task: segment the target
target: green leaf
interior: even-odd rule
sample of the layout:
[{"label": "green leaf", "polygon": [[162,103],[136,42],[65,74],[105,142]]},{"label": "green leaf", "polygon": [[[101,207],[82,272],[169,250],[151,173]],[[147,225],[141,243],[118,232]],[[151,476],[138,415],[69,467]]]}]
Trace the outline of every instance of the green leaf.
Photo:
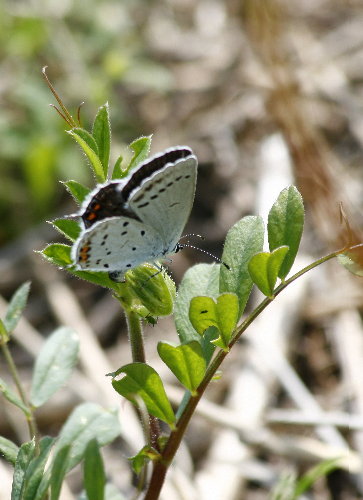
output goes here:
[{"label": "green leaf", "polygon": [[129,147],[134,153],[131,159],[129,164],[123,169],[121,165],[123,159],[121,155],[116,162],[113,170],[112,179],[117,179],[122,178],[128,175],[131,171],[133,169],[148,157],[150,151],[151,141],[151,136],[147,136],[145,137],[141,137],[132,142]]},{"label": "green leaf", "polygon": [[70,455],[71,447],[70,445],[66,445],[58,451],[52,463],[50,476],[49,481],[51,489],[51,493],[50,500],[58,500],[61,490],[64,478],[66,474],[69,463],[69,459]]},{"label": "green leaf", "polygon": [[106,480],[103,461],[100,452],[98,443],[95,438],[88,443],[85,453],[84,462],[84,486],[87,493],[88,500],[103,500]]},{"label": "green leaf", "polygon": [[26,282],[21,285],[13,295],[8,305],[5,317],[3,322],[6,329],[8,333],[11,333],[15,328],[19,320],[26,305],[30,289],[30,282]]},{"label": "green leaf", "polygon": [[44,471],[45,465],[48,459],[53,444],[56,439],[46,436],[40,440],[39,445],[39,455],[35,456],[31,461],[28,466],[25,474],[23,494],[21,499],[28,500],[33,500],[37,492],[39,486],[44,475]]},{"label": "green leaf", "polygon": [[38,407],[42,406],[69,378],[78,358],[79,342],[78,336],[74,330],[68,327],[60,327],[46,340],[36,360],[34,370],[32,382],[30,399],[33,406]]},{"label": "green leaf", "polygon": [[297,499],[306,491],[321,477],[327,476],[331,472],[339,467],[340,456],[335,458],[328,459],[321,462],[309,470],[298,480],[294,493],[293,499]]},{"label": "green leaf", "polygon": [[222,256],[222,260],[230,266],[229,270],[225,266],[221,266],[220,275],[220,292],[231,292],[237,294],[239,301],[239,316],[240,318],[244,310],[252,288],[253,284],[252,280],[248,271],[248,263],[253,255],[261,251],[263,247],[264,229],[262,218],[258,216],[246,216],[238,222],[228,231]]},{"label": "green leaf", "polygon": [[[151,367],[144,363],[132,363],[122,367],[112,374],[113,377],[112,384],[115,390],[124,397],[131,401],[136,406],[138,406],[137,396],[142,399],[149,413],[170,425],[174,429],[175,416],[170,403],[168,399],[161,379],[157,372]],[[122,373],[127,374],[119,380],[115,380],[115,377]]]},{"label": "green leaf", "polygon": [[129,458],[131,462],[133,470],[134,470],[135,474],[139,475],[143,467],[151,460],[155,460],[161,456],[154,448],[149,445],[145,445],[136,455]]},{"label": "green leaf", "polygon": [[51,221],[51,224],[62,234],[67,237],[70,241],[74,242],[78,237],[81,231],[80,225],[76,220],[68,219],[63,219],[62,218]]},{"label": "green leaf", "polygon": [[206,368],[206,364],[200,343],[196,341],[193,341],[177,346],[164,342],[159,342],[157,348],[160,357],[181,383],[185,387],[194,395],[196,389],[201,382],[205,374]]},{"label": "green leaf", "polygon": [[363,244],[355,245],[355,246],[343,253],[338,255],[338,260],[340,264],[353,274],[359,276],[363,277]]},{"label": "green leaf", "polygon": [[81,205],[91,191],[90,189],[84,186],[78,182],[73,180],[70,180],[63,183],[65,186],[67,190],[72,196],[79,206],[80,205]]},{"label": "green leaf", "polygon": [[85,403],[78,406],[69,417],[61,430],[55,449],[55,456],[64,446],[71,445],[70,459],[67,470],[69,470],[79,463],[83,456],[87,445],[90,440],[96,437],[101,446],[107,444],[119,436],[120,432],[119,423],[116,411],[106,410],[95,404],[91,403]]},{"label": "green leaf", "polygon": [[268,221],[268,238],[270,251],[282,246],[288,246],[289,250],[281,266],[278,277],[283,280],[289,272],[295,259],[299,246],[302,234],[304,223],[304,210],[303,201],[301,195],[295,186],[290,186],[282,191],[269,212]]},{"label": "green leaf", "polygon": [[98,157],[99,155],[99,151],[97,143],[94,137],[86,130],[80,127],[76,127],[67,132],[71,132],[74,133],[69,135],[77,134],[88,146]]},{"label": "green leaf", "polygon": [[31,461],[34,456],[35,450],[35,444],[34,439],[32,441],[24,443],[20,448],[16,459],[13,477],[12,489],[11,496],[11,500],[23,500],[23,492],[25,477],[26,472]]},{"label": "green leaf", "polygon": [[4,380],[0,378],[0,390],[6,399],[13,404],[22,410],[26,416],[30,415],[29,409],[27,407],[21,400],[8,385]]},{"label": "green leaf", "polygon": [[[208,363],[214,351],[214,347],[210,342],[210,338],[207,340],[205,335],[202,339],[192,326],[189,317],[189,305],[192,298],[199,295],[206,295],[217,298],[219,294],[219,272],[220,268],[219,264],[198,264],[189,269],[185,274],[179,287],[174,308],[174,315],[176,327],[181,343],[186,343],[195,340],[201,343],[205,359]],[[214,330],[209,337],[215,335]]]},{"label": "green leaf", "polygon": [[120,289],[120,284],[110,279],[108,273],[104,272],[78,271],[68,266],[74,265],[71,255],[71,246],[63,244],[56,243],[49,245],[39,253],[45,257],[50,262],[55,265],[63,268],[73,275],[97,285],[115,290],[116,294]]},{"label": "green leaf", "polygon": [[74,263],[73,262],[71,256],[71,247],[68,245],[57,243],[53,243],[44,248],[40,253],[49,261],[53,264],[57,266],[66,267]]},{"label": "green leaf", "polygon": [[216,303],[211,297],[203,296],[192,297],[190,304],[189,313],[189,318],[194,328],[198,333],[199,335],[203,335],[206,329],[212,326],[218,327],[218,321],[216,311]]},{"label": "green leaf", "polygon": [[103,166],[104,174],[105,178],[107,177],[109,160],[110,153],[111,135],[111,131],[109,115],[109,107],[107,102],[104,105],[100,107],[95,118],[93,125],[92,134],[98,147],[98,155]]},{"label": "green leaf", "polygon": [[97,181],[101,183],[105,181],[106,177],[104,173],[103,166],[98,156],[98,148],[96,143],[91,134],[89,134],[86,130],[79,128],[74,128],[66,132],[70,135],[76,140],[83,150],[87,157],[94,171]]},{"label": "green leaf", "polygon": [[121,154],[117,159],[114,166],[112,173],[112,180],[119,179],[124,177],[128,174],[127,169],[123,170],[122,167],[123,156],[122,158]]},{"label": "green leaf", "polygon": [[238,297],[232,293],[223,293],[218,297],[216,301],[209,297],[201,296],[193,298],[190,303],[189,317],[191,322],[196,330],[201,335],[211,326],[218,328],[220,335],[218,339],[211,341],[216,345],[224,350],[228,350],[228,344],[230,340],[237,323],[239,310]]},{"label": "green leaf", "polygon": [[3,455],[6,460],[13,465],[15,465],[17,457],[19,451],[19,447],[16,444],[9,440],[1,436],[0,437],[0,454]]},{"label": "green leaf", "polygon": [[49,491],[50,484],[51,480],[51,471],[49,467],[45,470],[45,471],[42,477],[33,500],[44,500],[46,497],[47,499],[46,495]]},{"label": "green leaf", "polygon": [[151,145],[151,141],[152,135],[149,136],[141,137],[133,141],[129,146],[134,153],[129,164],[127,168],[127,172],[131,171],[148,157],[150,150]]},{"label": "green leaf", "polygon": [[115,290],[115,292],[119,292],[120,284],[110,279],[108,273],[104,272],[77,271],[69,267],[70,266],[75,265],[71,257],[71,246],[63,244],[56,243],[49,245],[39,253],[45,257],[50,262],[54,265],[64,268],[68,272],[73,275],[97,285]]},{"label": "green leaf", "polygon": [[115,290],[117,292],[119,292],[120,284],[114,281],[109,278],[108,273],[104,272],[80,271],[76,271],[72,269],[67,269],[71,274],[87,281],[96,285]]},{"label": "green leaf", "polygon": [[287,246],[276,248],[273,252],[262,252],[257,254],[252,257],[248,265],[249,272],[253,281],[261,291],[264,294],[268,297],[272,297],[280,268],[289,249]]},{"label": "green leaf", "polygon": [[218,339],[212,341],[214,344],[222,349],[227,351],[231,336],[237,324],[239,317],[239,304],[237,295],[233,293],[223,293],[217,298],[216,313],[220,335]]}]

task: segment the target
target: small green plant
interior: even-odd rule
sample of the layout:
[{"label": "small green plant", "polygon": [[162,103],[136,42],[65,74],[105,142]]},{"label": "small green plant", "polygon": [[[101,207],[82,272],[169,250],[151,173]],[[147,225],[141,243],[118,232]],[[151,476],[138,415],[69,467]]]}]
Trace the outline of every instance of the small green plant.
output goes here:
[{"label": "small green plant", "polygon": [[[8,348],[8,343],[25,307],[30,287],[30,283],[25,283],[14,294],[9,304],[5,318],[0,321],[0,341],[1,349],[18,393],[4,381],[0,379],[0,389],[4,397],[23,412],[29,430],[30,440],[19,447],[8,439],[0,436],[0,451],[14,467],[12,499],[39,499],[45,498],[58,499],[64,476],[83,459],[85,463],[84,473],[86,490],[95,488],[102,478],[102,467],[99,466],[97,475],[88,475],[89,462],[99,457],[98,448],[114,440],[119,434],[119,426],[116,411],[106,410],[95,404],[89,403],[82,404],[75,409],[64,424],[57,438],[39,437],[34,412],[46,403],[49,399],[68,379],[77,361],[79,345],[77,333],[69,328],[61,327],[49,336],[35,362],[29,396],[25,392],[23,385]],[[102,498],[93,495],[88,498]],[[103,480],[102,491],[106,487]]]},{"label": "small green plant", "polygon": [[[270,210],[267,226],[269,252],[263,251],[264,237],[264,222],[260,216],[244,217],[229,230],[225,242],[221,264],[201,264],[191,267],[186,273],[176,293],[175,284],[165,272],[158,272],[158,266],[148,263],[126,272],[124,282],[115,282],[107,273],[77,270],[71,255],[71,246],[83,229],[75,218],[63,218],[53,221],[53,226],[67,238],[70,244],[49,244],[41,254],[53,264],[80,278],[109,289],[124,310],[127,320],[132,362],[108,374],[114,390],[135,405],[143,422],[148,422],[150,432],[144,446],[130,461],[135,472],[139,477],[139,491],[144,490],[144,500],[158,499],[167,473],[199,401],[227,355],[249,326],[280,293],[299,277],[323,263],[338,256],[350,270],[362,275],[360,254],[363,246],[351,244],[316,261],[289,277],[299,246],[304,224],[303,199],[295,186],[283,190]],[[117,437],[119,430],[115,412],[90,403],[82,404],[73,411],[56,438],[39,437],[33,411],[44,404],[60,386],[66,382],[77,360],[78,344],[77,334],[67,328],[60,328],[49,337],[35,363],[30,395],[26,395],[8,348],[8,342],[25,306],[30,286],[27,282],[15,294],[10,302],[6,316],[0,323],[1,348],[18,393],[2,381],[0,386],[3,396],[22,411],[29,428],[30,441],[19,447],[5,438],[0,438],[0,450],[14,467],[12,500],[39,500],[46,498],[57,500],[64,477],[79,461],[84,461],[84,496],[90,500],[110,498],[115,494],[112,485],[107,484],[99,448]],[[108,104],[99,108],[91,132],[79,127],[53,89],[60,105],[60,112],[70,127],[68,133],[79,145],[86,156],[98,182],[122,178],[149,155],[151,137],[142,137],[129,145],[134,155],[126,166],[120,156],[112,169],[109,164],[111,135]],[[156,349],[160,357],[185,389],[185,393],[175,413],[160,376],[146,361],[142,332],[143,320],[155,324],[159,316],[174,315],[178,343],[159,342]],[[91,190],[71,179],[63,184],[80,206]],[[242,319],[250,293],[255,283],[265,297],[254,310]],[[304,489],[301,482],[292,486],[295,496]],[[165,423],[170,431],[160,433],[159,420]],[[144,483],[145,470],[151,465],[150,478]],[[304,485],[305,490],[319,474],[314,474]]]},{"label": "small green plant", "polygon": [[314,484],[318,479],[327,475],[334,470],[339,467],[339,457],[322,461],[315,466],[311,468],[298,479],[294,473],[286,474],[283,476],[275,487],[270,496],[270,500],[296,500]]}]

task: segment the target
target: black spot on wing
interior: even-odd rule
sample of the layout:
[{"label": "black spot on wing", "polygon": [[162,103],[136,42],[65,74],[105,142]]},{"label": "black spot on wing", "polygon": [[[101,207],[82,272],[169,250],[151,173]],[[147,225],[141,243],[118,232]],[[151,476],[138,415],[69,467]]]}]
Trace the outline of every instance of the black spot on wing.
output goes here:
[{"label": "black spot on wing", "polygon": [[[127,201],[132,191],[140,185],[142,181],[152,176],[151,175],[165,167],[169,163],[174,163],[180,159],[189,157],[194,153],[188,148],[176,148],[176,149],[168,151],[142,163],[132,174],[129,180],[122,190],[122,195],[124,200]],[[148,186],[144,189],[147,191],[153,187]]]}]

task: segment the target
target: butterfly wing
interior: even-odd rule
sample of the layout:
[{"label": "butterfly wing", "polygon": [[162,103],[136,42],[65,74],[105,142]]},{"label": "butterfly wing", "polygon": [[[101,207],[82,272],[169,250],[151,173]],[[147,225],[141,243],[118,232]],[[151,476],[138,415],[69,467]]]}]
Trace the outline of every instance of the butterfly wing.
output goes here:
[{"label": "butterfly wing", "polygon": [[162,257],[162,254],[164,245],[156,231],[152,228],[136,220],[125,217],[110,217],[102,220],[96,223],[90,228],[84,231],[72,247],[72,257],[77,269],[81,270],[98,271],[126,271],[148,261],[152,261]]},{"label": "butterfly wing", "polygon": [[143,163],[122,180],[109,182],[98,186],[86,199],[79,214],[85,227],[72,249],[72,257],[77,268],[93,271],[125,271],[143,263],[161,258],[174,251],[190,213],[194,199],[197,168],[197,160],[188,146],[179,146],[158,154]]},{"label": "butterfly wing", "polygon": [[197,171],[197,158],[192,154],[186,158],[182,158],[174,163],[170,163],[142,182],[139,187],[131,193],[128,203],[129,207],[136,216],[146,225],[152,228],[157,232],[164,243],[164,250],[168,253],[173,251],[179,239],[187,221],[193,204],[195,192]]},{"label": "butterfly wing", "polygon": [[158,172],[164,171],[166,165],[170,164],[174,164],[183,159],[188,157],[193,156],[192,150],[186,146],[177,146],[166,150],[153,156],[143,162],[130,172],[128,176],[120,180],[112,181],[97,185],[95,189],[89,194],[83,203],[79,213],[77,215],[81,217],[83,224],[86,229],[90,227],[97,222],[106,218],[118,216],[124,216],[138,219],[129,207],[129,199],[131,195],[139,189],[145,180],[149,179]]},{"label": "butterfly wing", "polygon": [[134,218],[134,215],[128,210],[126,201],[123,197],[123,188],[125,184],[125,180],[121,181],[114,181],[99,185],[89,194],[83,203],[78,215],[81,219],[85,228],[87,229],[99,221],[108,218],[119,216],[124,216]]}]

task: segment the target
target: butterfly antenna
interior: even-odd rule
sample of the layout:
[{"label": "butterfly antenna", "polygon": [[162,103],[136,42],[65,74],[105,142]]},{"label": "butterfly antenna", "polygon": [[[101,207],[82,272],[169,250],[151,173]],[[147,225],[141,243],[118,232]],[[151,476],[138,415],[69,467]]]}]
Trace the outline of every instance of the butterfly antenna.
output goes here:
[{"label": "butterfly antenna", "polygon": [[199,251],[211,257],[222,264],[229,270],[230,270],[230,266],[227,264],[222,260],[211,253],[205,250],[195,246],[191,245],[187,243],[188,244],[179,244],[178,250],[180,250],[184,248],[191,248]]},{"label": "butterfly antenna", "polygon": [[180,239],[180,241],[185,238],[192,236],[198,237],[199,238],[203,240],[205,240],[205,237],[201,235],[195,233],[191,233],[189,234],[183,235]]}]

